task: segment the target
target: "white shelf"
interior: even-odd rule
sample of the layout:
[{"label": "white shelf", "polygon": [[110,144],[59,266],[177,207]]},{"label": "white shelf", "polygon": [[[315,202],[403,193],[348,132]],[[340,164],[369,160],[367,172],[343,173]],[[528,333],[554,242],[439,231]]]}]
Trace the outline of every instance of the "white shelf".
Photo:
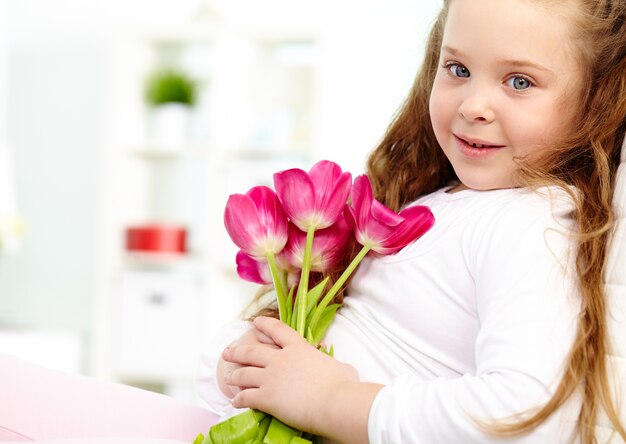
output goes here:
[{"label": "white shelf", "polygon": [[130,269],[137,268],[158,268],[167,269],[197,267],[205,259],[203,255],[196,253],[169,253],[147,252],[126,252],[122,264],[126,268]]},{"label": "white shelf", "polygon": [[[312,144],[316,65],[315,33],[306,26],[296,26],[288,20],[268,26],[255,16],[256,26],[247,26],[225,10],[223,15],[201,14],[194,23],[172,27],[128,30],[111,40],[117,44],[112,52],[118,58],[110,61],[117,71],[110,96],[114,156],[109,162],[108,174],[113,178],[108,185],[109,204],[106,251],[104,282],[109,283],[96,310],[100,318],[100,351],[109,349],[108,367],[111,377],[135,383],[167,384],[190,375],[179,369],[188,365],[198,343],[189,345],[189,334],[202,342],[237,315],[254,296],[256,287],[242,281],[236,274],[235,254],[237,249],[228,238],[223,223],[223,209],[229,193],[245,193],[249,187],[271,182],[273,173],[283,169],[307,166]],[[205,113],[191,124],[206,125],[206,131],[191,132],[188,143],[168,147],[153,143],[154,135],[150,133],[150,109],[143,101],[143,82],[155,68],[173,65],[192,72],[204,89],[196,111]],[[119,236],[130,223],[157,222],[174,219],[188,230],[188,246],[192,252],[184,255],[137,253],[127,254]],[[150,295],[161,290],[171,304],[162,306],[151,302]],[[178,366],[173,366],[170,354],[181,351]],[[172,353],[158,353],[161,344]],[[171,331],[180,331],[182,336],[171,337]],[[119,330],[115,319],[123,321]],[[140,350],[144,356],[137,359]]]},{"label": "white shelf", "polygon": [[179,147],[174,147],[170,148],[147,144],[146,146],[139,148],[135,148],[131,150],[137,157],[148,160],[173,160],[185,157],[205,158],[211,154],[206,144],[192,144]]}]

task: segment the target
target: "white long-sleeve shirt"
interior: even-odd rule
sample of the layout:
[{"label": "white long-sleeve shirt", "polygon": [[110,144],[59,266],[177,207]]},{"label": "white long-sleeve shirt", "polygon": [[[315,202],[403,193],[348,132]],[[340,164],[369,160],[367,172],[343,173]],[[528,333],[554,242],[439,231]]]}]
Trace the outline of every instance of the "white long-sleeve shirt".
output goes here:
[{"label": "white long-sleeve shirt", "polygon": [[[545,189],[538,193],[514,189],[483,192],[466,190],[451,194],[442,189],[415,202],[430,207],[436,218],[435,226],[421,238],[395,255],[366,258],[357,270],[344,303],[324,339],[325,344],[334,346],[336,359],[354,365],[362,380],[386,384],[376,397],[370,411],[368,429],[371,443],[469,443],[512,442],[486,434],[477,427],[473,419],[487,420],[506,417],[545,403],[556,388],[574,339],[580,303],[572,270],[573,259],[568,232],[572,223],[567,217],[573,208],[563,192]],[[580,406],[579,398],[575,398],[530,434],[511,440],[520,443],[565,443],[571,439]],[[224,412],[228,403],[211,379],[218,350],[207,354],[200,390],[214,410]]]}]

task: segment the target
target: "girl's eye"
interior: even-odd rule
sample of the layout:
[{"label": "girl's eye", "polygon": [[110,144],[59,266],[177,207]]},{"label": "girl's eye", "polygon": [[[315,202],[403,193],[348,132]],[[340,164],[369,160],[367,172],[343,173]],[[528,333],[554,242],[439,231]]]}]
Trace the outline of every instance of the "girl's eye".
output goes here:
[{"label": "girl's eye", "polygon": [[516,90],[524,90],[528,89],[533,86],[534,86],[532,82],[528,79],[526,77],[518,76],[513,76],[507,80],[507,85],[511,87]]},{"label": "girl's eye", "polygon": [[468,69],[464,66],[460,64],[456,63],[449,63],[445,65],[445,67],[453,76],[458,77],[467,78],[465,77],[470,77],[470,73]]}]

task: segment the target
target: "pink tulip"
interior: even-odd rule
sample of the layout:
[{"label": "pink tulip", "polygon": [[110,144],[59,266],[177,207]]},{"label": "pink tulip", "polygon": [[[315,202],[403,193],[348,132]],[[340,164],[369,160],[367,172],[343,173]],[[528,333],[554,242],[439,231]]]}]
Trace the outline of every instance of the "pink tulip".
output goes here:
[{"label": "pink tulip", "polygon": [[[335,267],[343,256],[344,250],[352,235],[353,224],[352,217],[341,215],[333,225],[329,227],[315,232],[311,255],[311,271],[318,272],[323,272]],[[289,262],[298,268],[302,268],[306,239],[306,234],[294,225],[291,224],[289,231],[289,240],[285,249]]]},{"label": "pink tulip", "polygon": [[237,272],[242,279],[246,281],[264,285],[272,283],[272,276],[267,262],[262,262],[253,258],[242,251],[239,251],[236,256]]},{"label": "pink tulip", "polygon": [[296,226],[305,232],[311,227],[316,230],[327,228],[334,224],[344,209],[351,186],[351,174],[347,172],[342,172],[341,168],[334,162],[324,160],[315,164],[308,173],[300,169],[290,169],[274,174],[274,186],[287,215]]},{"label": "pink tulip", "polygon": [[228,234],[236,245],[247,254],[255,258],[263,258],[270,254],[280,253],[286,244],[288,236],[288,220],[275,192],[266,186],[257,186],[249,190],[245,195],[239,194],[233,194],[228,199],[224,215],[224,221]]},{"label": "pink tulip", "polygon": [[369,245],[371,249],[378,253],[386,255],[397,252],[414,240],[420,237],[431,228],[434,223],[434,217],[429,208],[424,206],[412,206],[403,210],[398,214],[392,211],[379,202],[373,199],[372,188],[367,176],[361,175],[355,179],[352,191],[352,205],[351,209],[355,222],[355,236],[361,245]]},{"label": "pink tulip", "polygon": [[[263,285],[272,284],[273,282],[269,265],[267,261],[262,259],[256,259],[248,255],[244,251],[239,251],[236,256],[237,272],[240,278],[247,281]],[[285,250],[276,257],[276,263],[279,271],[287,274],[287,288],[297,285],[300,277],[300,270],[290,264],[287,258]]]}]

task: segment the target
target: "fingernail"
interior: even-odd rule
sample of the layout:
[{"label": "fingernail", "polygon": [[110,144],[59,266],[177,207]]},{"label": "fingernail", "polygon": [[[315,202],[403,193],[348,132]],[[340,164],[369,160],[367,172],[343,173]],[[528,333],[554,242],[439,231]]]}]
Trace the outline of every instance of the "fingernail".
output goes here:
[{"label": "fingernail", "polygon": [[224,349],[222,353],[222,355],[227,355],[230,351],[230,346],[228,346],[225,348]]},{"label": "fingernail", "polygon": [[231,371],[227,372],[224,376],[224,378],[225,382],[229,383],[230,376],[232,372],[233,371]]}]

